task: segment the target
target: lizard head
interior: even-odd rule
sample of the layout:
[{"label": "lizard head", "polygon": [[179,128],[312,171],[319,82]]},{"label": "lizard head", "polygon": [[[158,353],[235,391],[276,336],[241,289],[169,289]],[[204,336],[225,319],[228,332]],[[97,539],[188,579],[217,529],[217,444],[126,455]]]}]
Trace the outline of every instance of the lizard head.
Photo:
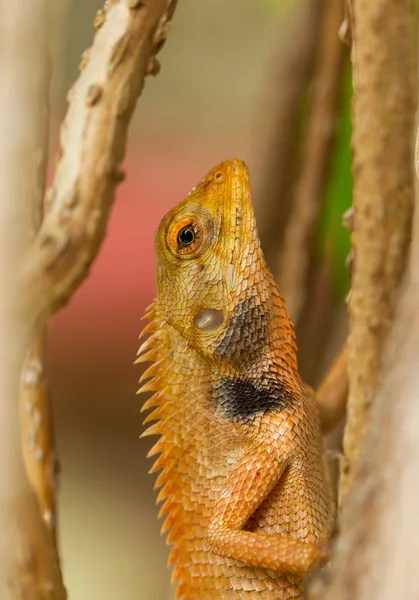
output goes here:
[{"label": "lizard head", "polygon": [[250,195],[248,171],[244,163],[238,160],[230,160],[222,163],[212,170],[196,188],[164,217],[157,232],[156,245],[158,260],[157,276],[158,302],[163,318],[186,338],[188,344],[207,355],[222,354],[223,343],[226,348],[226,339],[231,341],[238,323],[257,316],[261,323],[262,306],[268,295],[265,264],[260,247]]}]

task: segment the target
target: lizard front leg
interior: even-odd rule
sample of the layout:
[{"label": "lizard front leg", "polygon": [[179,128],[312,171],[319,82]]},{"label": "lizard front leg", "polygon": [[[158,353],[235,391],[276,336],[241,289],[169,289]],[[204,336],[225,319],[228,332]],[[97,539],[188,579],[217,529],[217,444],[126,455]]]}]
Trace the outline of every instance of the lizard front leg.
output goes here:
[{"label": "lizard front leg", "polygon": [[289,465],[289,460],[280,460],[273,450],[261,452],[257,450],[247,455],[229,477],[211,515],[206,540],[208,548],[214,553],[237,561],[249,567],[257,567],[301,575],[307,573],[313,565],[323,561],[327,556],[324,540],[318,543],[296,540],[290,536],[251,532],[243,530],[244,525],[274,488]]}]

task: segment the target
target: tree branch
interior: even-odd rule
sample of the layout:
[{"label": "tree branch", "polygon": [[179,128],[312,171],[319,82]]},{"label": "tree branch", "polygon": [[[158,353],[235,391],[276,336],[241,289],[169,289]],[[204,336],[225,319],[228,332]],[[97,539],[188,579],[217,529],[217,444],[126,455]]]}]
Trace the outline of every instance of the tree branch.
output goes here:
[{"label": "tree branch", "polygon": [[320,33],[320,44],[315,68],[313,89],[303,147],[300,173],[297,183],[291,216],[286,231],[277,271],[279,284],[294,322],[298,321],[304,303],[308,277],[313,254],[314,237],[321,203],[323,199],[329,171],[336,130],[336,121],[341,90],[343,58],[343,46],[338,37],[338,31],[344,16],[343,2],[334,0],[326,0],[323,4]]},{"label": "tree branch", "polygon": [[[291,191],[295,176],[296,141],[298,137],[298,125],[301,118],[303,100],[312,72],[318,41],[321,7],[321,0],[303,0],[294,7],[281,40],[280,45],[274,57],[275,61],[268,97],[260,111],[258,126],[266,130],[267,134],[261,136],[261,143],[265,146],[259,151],[260,161],[254,194],[256,214],[259,232],[265,256],[271,267],[275,265],[291,211],[292,196]],[[259,131],[256,140],[261,135]]]},{"label": "tree branch", "polygon": [[[45,90],[40,95],[37,81],[46,34],[46,0],[34,0],[28,5],[19,0],[11,4],[0,0],[0,112],[5,116],[0,144],[0,159],[4,172],[0,181],[0,195],[4,199],[0,206],[0,270],[2,293],[0,297],[0,362],[2,369],[0,380],[0,597],[5,600],[64,600],[65,594],[52,532],[42,521],[36,497],[25,474],[22,458],[17,402],[19,370],[28,344],[44,325],[49,314],[67,300],[86,274],[102,241],[115,186],[121,178],[120,166],[124,153],[128,126],[146,74],[157,72],[156,54],[164,42],[176,0],[108,0],[96,19],[97,32],[90,53],[84,57],[81,76],[72,90],[69,109],[62,129],[60,158],[48,201],[50,209],[32,246],[28,248],[31,223],[30,210],[38,211],[43,188],[37,179],[43,171],[38,167],[44,150],[38,129],[46,105]],[[40,379],[38,392],[43,388]]]},{"label": "tree branch", "polygon": [[327,434],[337,425],[344,415],[347,401],[348,393],[347,360],[347,351],[346,344],[335,360],[318,389],[316,394],[319,411],[322,433]]},{"label": "tree branch", "polygon": [[22,459],[19,413],[17,408],[18,378],[24,351],[23,341],[25,328],[20,309],[21,298],[16,279],[22,254],[27,250],[31,225],[36,219],[36,211],[30,213],[43,199],[43,166],[45,155],[47,109],[45,81],[48,76],[49,67],[47,49],[47,0],[33,0],[28,4],[20,0],[10,3],[0,0],[0,112],[2,116],[2,134],[0,138],[0,162],[3,168],[0,183],[0,272],[1,281],[0,308],[0,363],[1,367],[0,392],[0,597],[5,600],[64,600],[66,596],[61,577],[58,558],[53,537],[42,521],[36,497],[28,482]]},{"label": "tree branch", "polygon": [[[418,249],[419,239],[416,237],[412,253],[412,272],[402,299],[398,306],[396,325],[389,338],[388,346],[383,359],[383,384],[372,402],[370,426],[359,459],[359,465],[354,476],[354,483],[347,494],[342,516],[341,535],[337,544],[334,562],[333,576],[326,592],[323,586],[318,597],[327,600],[363,600],[367,598],[378,598],[382,600],[392,600],[396,598],[417,598],[419,594],[419,578],[414,574],[419,557],[419,547],[416,532],[419,525],[417,506],[419,487],[417,475],[419,467],[419,439],[417,433],[419,426],[419,376],[417,365],[419,350],[419,324],[417,306],[419,294],[419,266],[414,249]],[[416,236],[419,231],[419,207],[416,203]]]},{"label": "tree branch", "polygon": [[38,333],[25,358],[19,380],[19,401],[23,455],[26,471],[33,489],[37,496],[42,517],[49,528],[55,533],[56,521],[56,484],[57,456],[53,420],[53,413],[48,382],[46,376],[46,330]]},{"label": "tree branch", "polygon": [[44,322],[50,313],[65,303],[87,274],[104,236],[108,214],[113,200],[115,188],[122,178],[121,165],[124,156],[128,127],[137,99],[143,88],[145,75],[157,73],[158,65],[155,56],[164,43],[177,0],[108,0],[103,11],[99,12],[95,22],[98,29],[92,46],[82,61],[80,77],[71,90],[69,108],[61,130],[61,153],[53,184],[48,195],[48,203],[51,207],[25,263],[21,281],[25,303],[24,310],[31,328]]},{"label": "tree branch", "polygon": [[[27,353],[21,371],[19,383],[19,403],[23,458],[28,478],[37,497],[42,515],[46,524],[53,529],[56,523],[55,474],[56,455],[53,426],[52,409],[45,372],[46,332],[43,328],[37,335]],[[38,148],[34,168],[32,203],[29,207],[30,213],[30,238],[33,242],[43,220],[48,150],[50,77],[51,73],[48,43],[48,30],[49,18],[46,18],[43,27],[36,32],[38,37],[38,47],[42,48],[43,56],[39,63],[37,102],[41,109],[33,125],[36,129],[36,135]],[[48,5],[49,13],[52,7]]]},{"label": "tree branch", "polygon": [[354,218],[352,238],[354,257],[351,293],[349,298],[350,328],[348,348],[349,394],[344,442],[345,459],[342,477],[341,495],[343,499],[352,485],[363,441],[371,421],[370,410],[381,374],[382,351],[394,316],[399,283],[404,272],[410,239],[414,190],[412,160],[413,151],[412,146],[416,89],[413,8],[411,0],[392,1],[388,0],[357,0],[353,4],[352,34],[353,38],[352,56],[354,77],[353,123],[354,183]]}]

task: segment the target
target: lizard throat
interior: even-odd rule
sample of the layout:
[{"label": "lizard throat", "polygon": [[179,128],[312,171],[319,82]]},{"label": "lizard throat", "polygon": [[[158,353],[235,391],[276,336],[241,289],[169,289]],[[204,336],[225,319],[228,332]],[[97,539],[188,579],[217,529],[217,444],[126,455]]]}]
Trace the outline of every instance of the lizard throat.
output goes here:
[{"label": "lizard throat", "polygon": [[216,406],[220,408],[228,418],[240,423],[252,423],[256,415],[272,412],[280,412],[289,407],[296,401],[296,396],[291,392],[287,388],[283,383],[277,380],[263,381],[259,379],[249,379],[234,377],[222,377],[220,380],[213,382],[213,400]]},{"label": "lizard throat", "polygon": [[238,304],[229,320],[224,337],[215,349],[215,355],[234,363],[247,364],[254,361],[265,346],[268,338],[269,320],[269,315],[265,308],[260,302],[256,296],[251,296]]}]

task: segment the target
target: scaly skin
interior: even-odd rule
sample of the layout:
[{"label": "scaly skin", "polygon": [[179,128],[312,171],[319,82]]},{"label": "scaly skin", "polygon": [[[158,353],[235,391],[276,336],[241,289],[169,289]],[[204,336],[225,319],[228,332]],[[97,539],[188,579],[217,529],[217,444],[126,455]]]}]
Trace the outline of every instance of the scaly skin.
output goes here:
[{"label": "scaly skin", "polygon": [[263,258],[251,202],[247,169],[240,160],[226,161],[211,171],[192,193],[162,219],[156,238],[158,296],[146,315],[150,322],[143,333],[152,333],[140,349],[140,361],[154,361],[141,379],[147,381],[140,390],[156,392],[143,408],[156,408],[144,421],[158,421],[145,432],[161,436],[149,455],[160,454],[152,470],[162,470],[156,485],[162,488],[157,501],[165,500],[159,515],[167,515],[162,531],[169,531],[168,542],[174,544],[169,563],[174,565],[173,578],[178,580],[177,597],[186,600],[242,599],[275,600],[301,597],[306,574],[313,565],[323,559],[328,526],[329,500],[323,469],[320,428],[314,394],[306,394],[297,369],[295,336],[285,304]]}]

